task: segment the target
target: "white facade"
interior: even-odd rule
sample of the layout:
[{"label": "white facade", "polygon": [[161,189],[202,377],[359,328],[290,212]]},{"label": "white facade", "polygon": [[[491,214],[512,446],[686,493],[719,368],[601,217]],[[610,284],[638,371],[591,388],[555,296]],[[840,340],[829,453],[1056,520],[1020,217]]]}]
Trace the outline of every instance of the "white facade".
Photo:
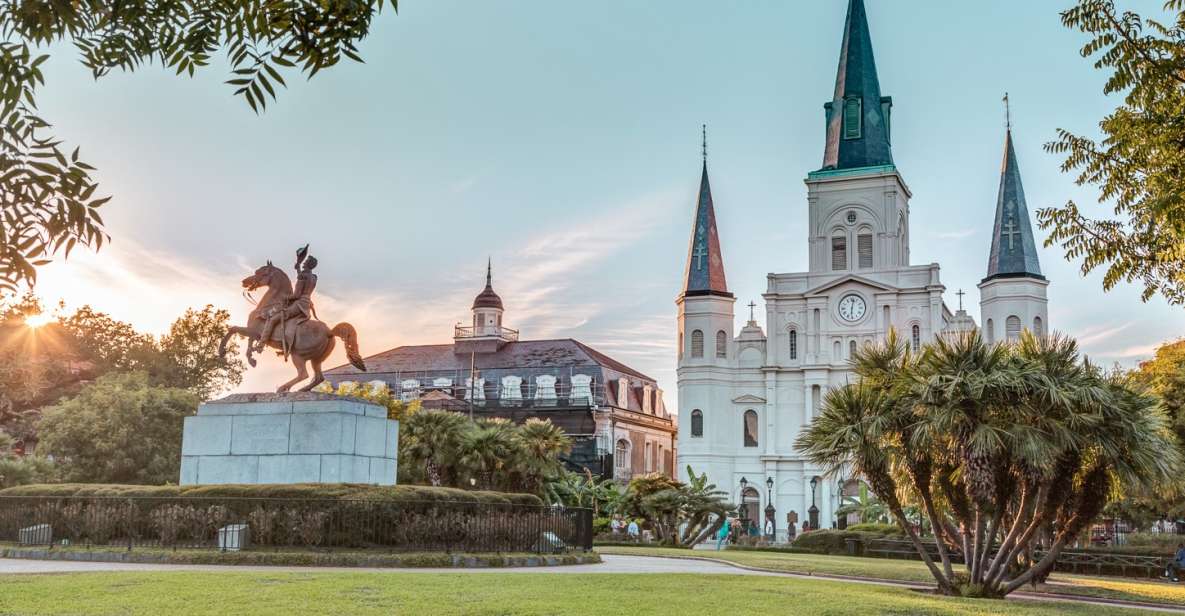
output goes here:
[{"label": "white facade", "polygon": [[1046,290],[1049,284],[1047,280],[1030,277],[996,278],[979,283],[982,334],[987,342],[999,342],[1013,339],[1022,330],[1029,330],[1039,335],[1049,332]]},{"label": "white facade", "polygon": [[[811,421],[826,390],[850,382],[848,361],[853,349],[884,337],[891,327],[922,344],[944,329],[952,316],[943,303],[938,264],[909,265],[908,189],[895,169],[859,173],[815,173],[808,180],[810,272],[768,274],[765,298],[767,335],[751,320],[738,337],[732,336],[734,299],[715,296],[689,296],[678,299],[681,349],[678,366],[680,475],[685,477],[688,464],[696,473],[704,472],[737,503],[742,502],[741,477],[759,493],[758,509],[763,510],[772,491],[779,535],[785,537],[787,513],[796,512],[800,529],[812,504],[811,478],[819,477],[814,496],[820,526],[830,527],[837,507],[837,478],[823,479],[822,470],[807,463],[792,445],[802,429]],[[747,413],[756,414],[756,434],[746,435],[746,417]],[[722,351],[715,346],[719,330],[727,333],[727,347]],[[702,353],[695,331],[704,332]],[[766,490],[766,479],[773,479],[774,490]]]}]

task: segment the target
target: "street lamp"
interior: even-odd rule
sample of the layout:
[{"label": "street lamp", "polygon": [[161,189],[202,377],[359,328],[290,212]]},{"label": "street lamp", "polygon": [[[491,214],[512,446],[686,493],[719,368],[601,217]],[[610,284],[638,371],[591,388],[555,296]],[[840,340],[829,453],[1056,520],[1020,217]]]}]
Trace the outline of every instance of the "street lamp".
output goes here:
[{"label": "street lamp", "polygon": [[818,526],[819,510],[816,505],[816,490],[819,478],[816,476],[810,480],[810,484],[812,492],[812,504],[808,511],[811,530],[817,530]]},{"label": "street lamp", "polygon": [[839,509],[843,507],[843,491],[844,481],[841,477],[837,482],[836,499],[836,528],[843,530],[846,528],[846,522],[845,518],[840,516]]},{"label": "street lamp", "polygon": [[765,517],[770,525],[769,541],[772,542],[776,540],[776,510],[773,503],[772,496],[772,489],[774,485],[774,481],[772,477],[767,477],[766,483],[767,489],[767,505],[765,508]]},{"label": "street lamp", "polygon": [[745,492],[749,483],[746,478],[742,477],[739,482],[741,488],[739,502],[737,510],[738,514],[744,534],[747,534],[749,517],[748,516],[748,509],[744,499],[745,499]]}]

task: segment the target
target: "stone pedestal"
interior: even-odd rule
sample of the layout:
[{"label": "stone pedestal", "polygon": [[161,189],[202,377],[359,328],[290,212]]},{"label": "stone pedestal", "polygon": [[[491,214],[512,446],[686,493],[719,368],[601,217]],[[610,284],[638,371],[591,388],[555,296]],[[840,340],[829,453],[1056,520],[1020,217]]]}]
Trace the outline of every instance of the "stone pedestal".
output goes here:
[{"label": "stone pedestal", "polygon": [[399,422],[387,419],[385,408],[359,399],[318,393],[291,393],[287,394],[238,394],[200,405],[195,416],[184,418],[180,485],[211,484],[360,483],[395,485]]}]

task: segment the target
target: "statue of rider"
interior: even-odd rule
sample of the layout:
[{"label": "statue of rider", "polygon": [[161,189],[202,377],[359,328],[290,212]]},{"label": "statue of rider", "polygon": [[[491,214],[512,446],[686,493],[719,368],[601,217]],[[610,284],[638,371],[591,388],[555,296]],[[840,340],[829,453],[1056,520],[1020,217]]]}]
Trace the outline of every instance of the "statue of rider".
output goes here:
[{"label": "statue of rider", "polygon": [[[313,272],[318,262],[314,257],[308,255],[308,244],[298,250],[295,267],[297,271],[296,284],[292,294],[286,298],[284,308],[275,312],[269,319],[263,328],[261,337],[256,343],[256,352],[261,352],[265,347],[266,341],[270,340],[276,327],[283,321],[290,319],[308,320],[315,317],[316,313],[311,297],[316,287],[318,277]],[[284,340],[285,355],[287,355],[288,341]],[[281,337],[286,334],[282,330]]]}]

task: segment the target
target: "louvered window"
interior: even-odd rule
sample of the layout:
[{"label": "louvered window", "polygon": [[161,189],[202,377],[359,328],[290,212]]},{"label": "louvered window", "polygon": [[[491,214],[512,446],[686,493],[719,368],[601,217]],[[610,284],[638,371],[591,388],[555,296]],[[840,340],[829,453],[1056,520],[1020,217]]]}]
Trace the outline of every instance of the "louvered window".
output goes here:
[{"label": "louvered window", "polygon": [[744,434],[743,443],[744,447],[758,447],[758,417],[756,412],[752,410],[746,410],[743,416],[743,428]]},{"label": "louvered window", "polygon": [[847,269],[847,253],[846,236],[836,236],[832,238],[831,248],[832,246],[832,267],[833,271],[841,271]]},{"label": "louvered window", "polygon": [[716,347],[715,352],[717,358],[727,358],[727,335],[725,331],[721,330],[716,333]]},{"label": "louvered window", "polygon": [[1034,318],[1033,333],[1037,336],[1044,336],[1043,324],[1042,320],[1039,316]]},{"label": "louvered window", "polygon": [[911,327],[911,339],[912,351],[917,352],[920,348],[921,339],[920,336],[920,327],[916,324]]},{"label": "louvered window", "polygon": [[853,359],[857,352],[857,342],[853,340],[849,342],[849,359]]},{"label": "louvered window", "polygon": [[857,236],[859,268],[867,269],[873,267],[873,236],[870,234],[861,234]]},{"label": "louvered window", "polygon": [[985,323],[986,338],[987,344],[993,344],[995,340],[994,325],[992,319],[987,319]]},{"label": "louvered window", "polygon": [[1019,339],[1021,331],[1021,322],[1018,316],[1013,315],[1006,318],[1006,339],[1011,342]]},{"label": "louvered window", "polygon": [[789,354],[791,360],[797,359],[797,348],[798,344],[797,338],[797,334],[796,330],[790,330],[789,335]]},{"label": "louvered window", "polygon": [[700,330],[693,330],[691,337],[691,354],[692,358],[702,358],[704,355],[704,333]]},{"label": "louvered window", "polygon": [[691,437],[703,437],[703,414],[701,410],[696,409],[691,412]]},{"label": "louvered window", "polygon": [[862,102],[860,98],[852,97],[844,100],[843,115],[843,131],[844,139],[859,139],[861,135]]}]

